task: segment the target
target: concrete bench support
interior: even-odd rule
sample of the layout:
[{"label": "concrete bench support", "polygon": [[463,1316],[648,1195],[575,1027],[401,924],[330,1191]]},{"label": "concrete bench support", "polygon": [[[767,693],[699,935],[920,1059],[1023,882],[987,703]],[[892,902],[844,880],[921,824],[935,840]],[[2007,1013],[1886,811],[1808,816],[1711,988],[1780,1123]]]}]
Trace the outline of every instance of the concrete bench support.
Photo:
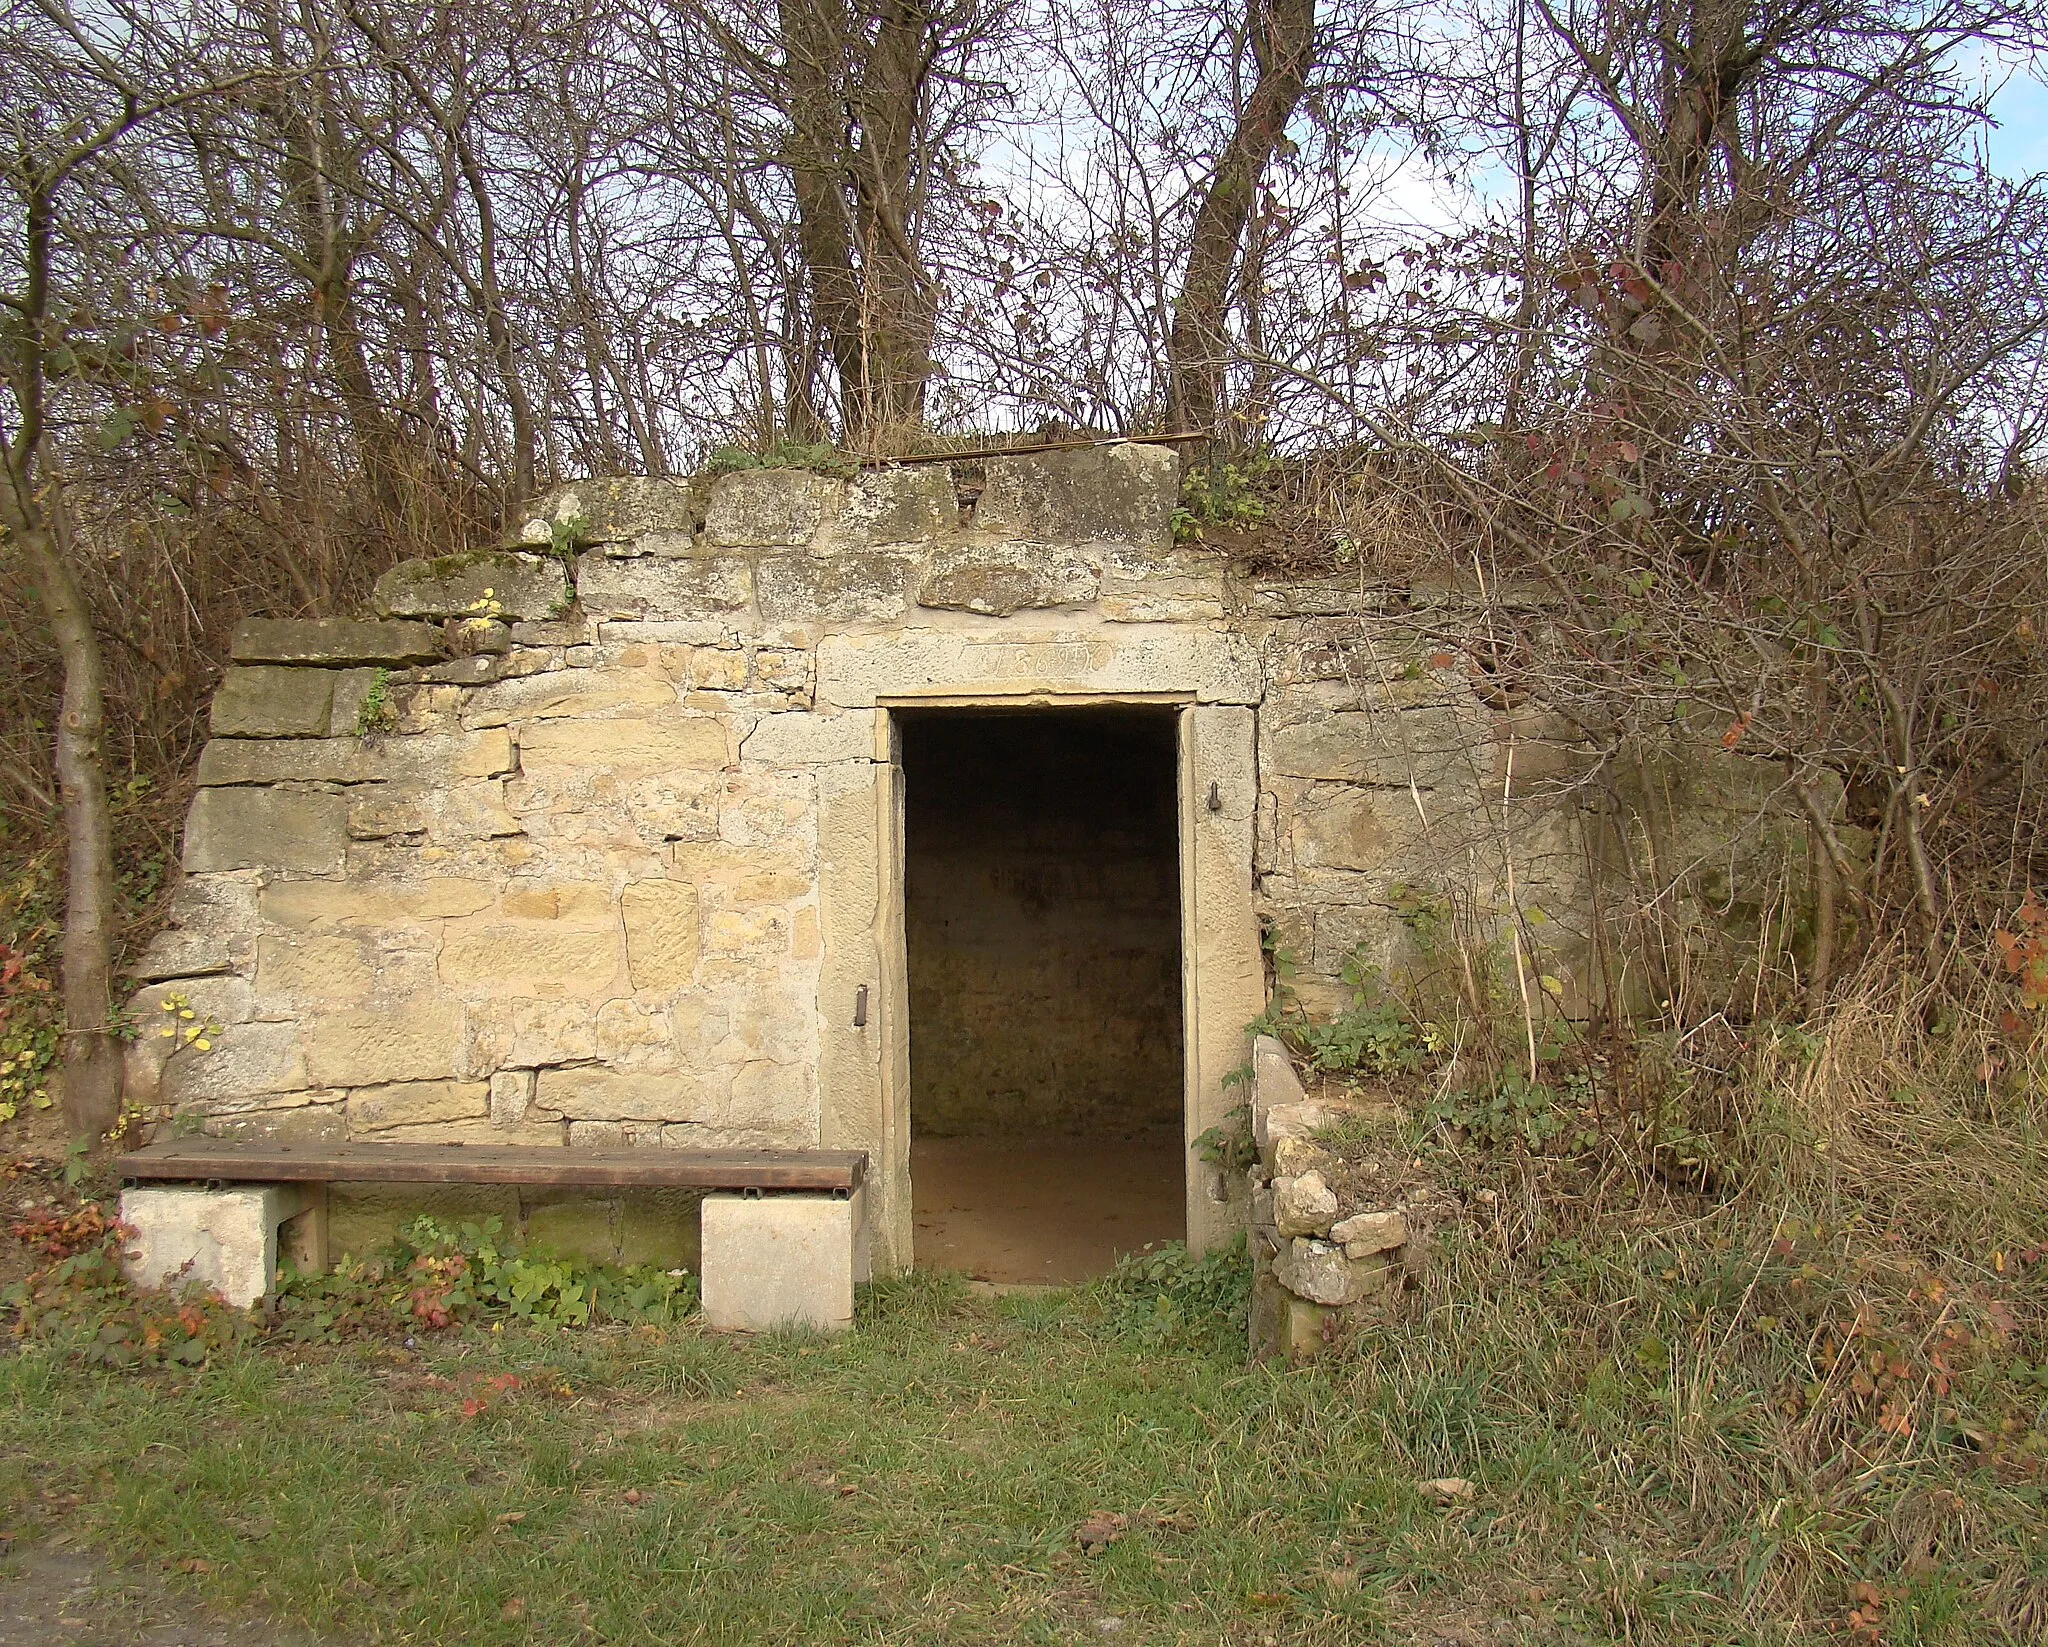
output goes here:
[{"label": "concrete bench support", "polygon": [[863,1191],[857,1190],[849,1197],[815,1195],[709,1196],[703,1201],[700,1270],[704,1321],[715,1330],[766,1330],[793,1325],[840,1332],[852,1326],[854,1286],[869,1279]]},{"label": "concrete bench support", "polygon": [[296,1220],[287,1237],[295,1264],[305,1270],[325,1268],[326,1198],[324,1185],[294,1184],[216,1186],[135,1186],[123,1191],[120,1218],[134,1230],[124,1267],[131,1283],[141,1288],[201,1286],[214,1290],[231,1306],[249,1308],[275,1289],[281,1226]]}]

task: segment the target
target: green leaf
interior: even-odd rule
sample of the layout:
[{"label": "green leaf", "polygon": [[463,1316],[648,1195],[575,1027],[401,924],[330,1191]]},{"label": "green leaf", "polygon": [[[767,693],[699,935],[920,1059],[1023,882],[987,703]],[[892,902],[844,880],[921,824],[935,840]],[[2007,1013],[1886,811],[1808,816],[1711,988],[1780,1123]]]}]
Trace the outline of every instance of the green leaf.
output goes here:
[{"label": "green leaf", "polygon": [[98,430],[98,442],[103,451],[113,451],[132,435],[137,421],[131,408],[121,407],[108,414]]}]

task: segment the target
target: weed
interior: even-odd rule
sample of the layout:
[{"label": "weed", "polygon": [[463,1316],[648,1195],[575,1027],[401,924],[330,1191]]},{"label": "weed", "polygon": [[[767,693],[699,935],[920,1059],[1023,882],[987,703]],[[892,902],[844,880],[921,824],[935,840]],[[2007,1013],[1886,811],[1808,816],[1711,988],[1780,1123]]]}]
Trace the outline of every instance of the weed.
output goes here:
[{"label": "weed", "polygon": [[1206,1350],[1211,1353],[1241,1353],[1246,1337],[1252,1270],[1245,1238],[1241,1235],[1231,1244],[1196,1257],[1177,1241],[1124,1257],[1098,1287],[1109,1302],[1115,1331],[1147,1344]]},{"label": "weed", "polygon": [[1201,541],[1204,527],[1212,526],[1242,531],[1265,523],[1268,511],[1266,494],[1280,478],[1280,463],[1270,455],[1254,454],[1218,467],[1190,466],[1183,475],[1180,502],[1172,514],[1173,538],[1180,543]]},{"label": "weed", "polygon": [[1591,1102],[1590,1084],[1580,1075],[1571,1076],[1562,1091],[1543,1081],[1532,1082],[1511,1068],[1476,1090],[1459,1090],[1429,1100],[1419,1117],[1425,1128],[1448,1127],[1457,1129],[1485,1148],[1523,1148],[1542,1153],[1563,1142],[1572,1151],[1593,1148],[1598,1135],[1576,1124]]},{"label": "weed", "polygon": [[[548,552],[572,570],[576,556],[588,539],[589,527],[587,519],[579,513],[559,517],[549,522]],[[489,613],[493,617],[500,615],[500,609]],[[492,594],[486,590],[486,598]]]},{"label": "weed", "polygon": [[855,462],[829,444],[779,440],[761,454],[738,447],[721,447],[710,453],[698,471],[707,479],[740,471],[763,469],[793,469],[842,478],[850,477],[858,471]]},{"label": "weed", "polygon": [[[1252,1132],[1250,1111],[1246,1105],[1240,1104],[1232,1109],[1219,1123],[1207,1129],[1193,1140],[1194,1147],[1205,1162],[1232,1174],[1244,1172],[1259,1158]],[[1233,1071],[1233,1075],[1248,1075],[1248,1067],[1243,1071]]]},{"label": "weed", "polygon": [[359,738],[366,738],[396,725],[396,710],[390,699],[390,670],[380,666],[374,670],[358,710],[354,734]]},{"label": "weed", "polygon": [[582,1327],[594,1321],[668,1321],[682,1318],[695,1303],[695,1277],[653,1266],[605,1266],[520,1248],[503,1240],[498,1219],[449,1225],[424,1214],[407,1225],[392,1249],[321,1275],[302,1275],[287,1269],[280,1279],[277,1315],[287,1336],[332,1342],[353,1333],[413,1329],[441,1330],[461,1322],[505,1315],[542,1328]]}]

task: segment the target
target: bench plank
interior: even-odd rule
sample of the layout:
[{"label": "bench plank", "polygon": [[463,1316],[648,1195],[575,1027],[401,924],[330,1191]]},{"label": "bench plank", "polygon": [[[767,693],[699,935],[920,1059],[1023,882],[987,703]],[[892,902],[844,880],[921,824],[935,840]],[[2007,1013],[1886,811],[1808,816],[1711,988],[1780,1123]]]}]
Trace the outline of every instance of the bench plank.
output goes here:
[{"label": "bench plank", "polygon": [[662,1148],[622,1150],[457,1144],[340,1143],[314,1145],[196,1137],[156,1142],[117,1158],[115,1171],[128,1181],[461,1183],[561,1185],[574,1187],[744,1189],[849,1193],[863,1185],[867,1160],[865,1152],[828,1150],[699,1151]]}]

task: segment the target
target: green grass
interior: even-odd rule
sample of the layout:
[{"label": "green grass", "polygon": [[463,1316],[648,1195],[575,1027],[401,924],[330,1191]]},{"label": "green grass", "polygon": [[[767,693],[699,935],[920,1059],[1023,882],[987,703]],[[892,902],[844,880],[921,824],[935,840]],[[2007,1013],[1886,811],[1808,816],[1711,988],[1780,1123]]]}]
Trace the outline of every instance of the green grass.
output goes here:
[{"label": "green grass", "polygon": [[[1772,1334],[1740,1322],[1811,1271],[1818,1319],[1839,1303],[1816,1252],[1794,1252],[1761,1282],[1757,1254],[1707,1239],[1676,1248],[1653,1232],[1588,1251],[1567,1245],[1509,1281],[1480,1250],[1457,1255],[1410,1311],[1308,1369],[1253,1366],[1130,1290],[991,1299],[927,1276],[870,1288],[853,1336],[722,1339],[685,1325],[546,1333],[514,1325],[328,1346],[230,1345],[204,1370],[110,1374],[33,1343],[0,1361],[1,1485],[16,1530],[58,1525],[115,1560],[164,1562],[177,1582],[354,1639],[436,1642],[1336,1643],[1451,1639],[1564,1642],[2019,1641],[2048,1580],[2040,1478],[2020,1452],[1994,1458],[1936,1432],[1894,1439],[1818,1404],[1795,1424],[1776,1406]],[[1882,1636],[1843,1633],[1859,1582],[1882,1594]],[[1427,1504],[1415,1481],[1456,1473],[1478,1485],[1469,1505]],[[1121,1537],[1091,1556],[1074,1536],[1097,1513],[1126,1518]],[[1585,1329],[1589,1301],[1615,1330]]]},{"label": "green grass", "polygon": [[[571,1334],[465,1332],[422,1341],[418,1353],[359,1343],[303,1359],[273,1351],[239,1354],[200,1374],[90,1375],[31,1350],[0,1368],[0,1401],[11,1443],[1,1479],[18,1508],[83,1496],[64,1516],[83,1539],[119,1558],[202,1564],[193,1583],[322,1626],[387,1640],[616,1642],[1047,1641],[1102,1639],[1101,1618],[1121,1618],[1123,1640],[1349,1640],[1372,1632],[1381,1584],[1336,1594],[1316,1576],[1351,1551],[1376,1561],[1387,1529],[1427,1530],[1433,1517],[1376,1447],[1297,1459],[1295,1425],[1329,1426],[1335,1384],[1144,1345],[1073,1300],[975,1299],[944,1283],[920,1279],[872,1291],[856,1335],[729,1341],[688,1328]],[[1128,1516],[1126,1533],[1092,1558],[1076,1547],[1075,1527],[1096,1511]],[[463,1404],[505,1371],[522,1380],[467,1418]]]}]

